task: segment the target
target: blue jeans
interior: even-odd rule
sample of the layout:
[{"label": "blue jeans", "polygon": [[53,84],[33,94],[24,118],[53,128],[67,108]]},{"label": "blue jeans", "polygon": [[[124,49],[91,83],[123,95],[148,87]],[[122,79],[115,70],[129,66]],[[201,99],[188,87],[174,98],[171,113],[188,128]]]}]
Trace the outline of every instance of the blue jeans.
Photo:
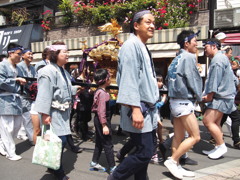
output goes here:
[{"label": "blue jeans", "polygon": [[130,137],[136,148],[136,151],[132,154],[125,158],[122,162],[114,171],[112,175],[114,179],[119,180],[124,180],[131,176],[132,175],[134,175],[135,179],[136,180],[146,180],[147,178],[147,170],[149,162],[151,159],[153,155],[154,147],[153,136],[155,131],[151,131],[153,132],[143,133],[130,133]]}]

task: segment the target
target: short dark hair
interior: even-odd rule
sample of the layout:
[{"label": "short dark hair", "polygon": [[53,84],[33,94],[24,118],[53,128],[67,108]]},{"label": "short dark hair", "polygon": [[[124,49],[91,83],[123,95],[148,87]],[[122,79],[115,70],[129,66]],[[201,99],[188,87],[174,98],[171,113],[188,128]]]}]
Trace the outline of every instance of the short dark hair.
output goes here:
[{"label": "short dark hair", "polygon": [[233,48],[229,47],[224,50],[226,51],[224,52],[229,53],[230,49],[231,51],[232,49]]},{"label": "short dark hair", "polygon": [[[130,33],[134,33],[135,35],[134,23],[135,22],[131,21],[130,26]],[[136,21],[138,24],[140,24],[143,19],[143,17],[142,17],[140,18]]]},{"label": "short dark hair", "polygon": [[212,39],[209,39],[203,43],[206,45],[207,44],[208,44],[212,45],[210,46],[215,45],[219,51],[221,48],[221,44],[220,40],[219,40],[215,38],[210,38]]},{"label": "short dark hair", "polygon": [[47,57],[47,55],[48,57],[50,53],[50,49],[48,47],[44,49],[42,53],[42,58],[44,61]]},{"label": "short dark hair", "polygon": [[19,50],[21,50],[22,52],[23,48],[23,47],[15,43],[9,43],[8,48],[7,46],[7,50],[8,54],[7,52],[8,56],[9,56],[9,52]]},{"label": "short dark hair", "polygon": [[135,34],[134,24],[135,22],[139,24],[140,24],[143,19],[143,16],[146,14],[150,14],[152,13],[148,10],[141,10],[139,11],[134,14],[130,24],[130,33],[134,33]]},{"label": "short dark hair", "polygon": [[[194,34],[195,33],[191,30],[183,30],[177,37],[177,42],[180,46],[180,48],[184,48],[184,46],[185,38],[186,38]],[[192,39],[188,40],[188,42],[192,41],[190,40]]]},{"label": "short dark hair", "polygon": [[161,75],[157,75],[156,80],[157,78],[157,82],[163,82],[163,76]]},{"label": "short dark hair", "polygon": [[11,49],[19,47],[22,47],[20,45],[13,43],[9,43],[8,47],[7,48],[8,51]]},{"label": "short dark hair", "polygon": [[94,79],[96,83],[96,84],[100,85],[104,85],[102,84],[106,83],[106,80],[109,75],[109,73],[107,69],[99,69],[95,72],[94,77]]},{"label": "short dark hair", "polygon": [[[56,50],[58,51],[50,51],[49,59],[50,61],[51,62],[56,64],[57,63],[57,59],[58,55],[59,54],[61,50]],[[65,45],[65,43],[61,41],[57,41],[52,44],[53,45]]]}]

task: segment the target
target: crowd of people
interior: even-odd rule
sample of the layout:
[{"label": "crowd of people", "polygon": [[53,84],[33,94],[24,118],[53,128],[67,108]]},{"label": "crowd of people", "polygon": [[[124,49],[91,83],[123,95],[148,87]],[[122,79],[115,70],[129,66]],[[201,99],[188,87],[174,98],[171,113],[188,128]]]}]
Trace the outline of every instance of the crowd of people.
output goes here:
[{"label": "crowd of people", "polygon": [[[239,85],[238,71],[239,62],[232,58],[232,47],[222,47],[220,40],[226,38],[222,33],[218,34],[213,38],[207,40],[204,44],[205,55],[211,60],[206,79],[204,83],[197,67],[197,34],[190,30],[184,30],[177,37],[177,42],[180,46],[180,50],[169,66],[165,86],[163,77],[156,74],[151,54],[146,45],[147,41],[154,36],[155,20],[150,11],[146,10],[135,13],[130,26],[130,37],[122,46],[119,53],[117,77],[118,93],[117,102],[120,106],[120,126],[122,130],[128,132],[130,139],[115,156],[122,162],[116,167],[114,156],[114,148],[112,140],[111,114],[111,102],[109,93],[106,89],[111,83],[111,76],[107,69],[101,68],[95,70],[91,77],[87,79],[88,83],[95,82],[98,88],[94,91],[87,87],[82,87],[78,85],[72,85],[72,80],[85,78],[84,73],[74,72],[70,75],[64,68],[68,61],[68,50],[64,42],[58,41],[45,48],[42,54],[43,60],[32,66],[33,54],[30,49],[24,49],[19,44],[10,43],[7,50],[8,54],[0,64],[0,154],[13,161],[19,160],[23,157],[16,154],[14,138],[28,139],[32,145],[36,144],[36,137],[40,135],[42,124],[49,126],[51,123],[52,131],[62,140],[62,147],[61,164],[59,170],[47,169],[59,180],[66,180],[70,179],[64,172],[62,157],[65,146],[69,144],[73,152],[78,153],[82,152],[81,148],[74,145],[72,135],[73,130],[85,141],[91,136],[88,125],[94,113],[95,145],[92,160],[89,165],[91,169],[109,172],[108,180],[124,180],[133,175],[136,180],[147,180],[148,162],[159,162],[157,151],[158,146],[161,152],[164,164],[174,177],[181,179],[185,177],[195,177],[194,172],[185,169],[180,165],[183,158],[185,163],[198,164],[192,160],[190,163],[187,153],[201,138],[197,119],[194,112],[196,103],[204,104],[203,122],[212,137],[210,141],[215,144],[213,149],[209,151],[201,151],[211,159],[219,159],[228,151],[223,139],[222,126],[228,115],[232,120],[232,138],[234,147],[240,149],[239,129],[240,121],[239,112],[234,101]],[[174,131],[169,141],[164,141],[162,134],[162,123],[160,110],[168,100],[169,104]],[[109,168],[103,167],[99,162],[102,150],[104,150]],[[172,151],[171,156],[166,158],[165,153],[169,147]],[[78,114],[76,120],[71,122],[74,113]],[[159,90],[168,92],[159,95]]]}]

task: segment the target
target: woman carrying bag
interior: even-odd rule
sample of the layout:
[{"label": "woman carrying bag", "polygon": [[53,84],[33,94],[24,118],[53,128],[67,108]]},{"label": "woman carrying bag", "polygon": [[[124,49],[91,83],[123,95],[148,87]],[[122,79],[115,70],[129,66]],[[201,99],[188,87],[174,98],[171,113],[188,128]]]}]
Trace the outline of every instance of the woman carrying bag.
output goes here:
[{"label": "woman carrying bag", "polygon": [[59,170],[55,170],[48,168],[48,171],[54,174],[58,180],[67,180],[70,178],[65,175],[62,165],[62,158],[63,150],[67,142],[67,136],[71,134],[69,121],[70,117],[72,99],[72,95],[76,94],[77,90],[80,89],[80,86],[72,86],[71,83],[70,76],[66,70],[62,67],[68,62],[68,53],[66,45],[62,42],[55,42],[50,47],[50,61],[51,63],[47,65],[39,71],[38,76],[38,92],[36,100],[35,109],[41,116],[43,124],[47,125],[51,125],[52,130],[62,141],[62,147],[61,162]]}]

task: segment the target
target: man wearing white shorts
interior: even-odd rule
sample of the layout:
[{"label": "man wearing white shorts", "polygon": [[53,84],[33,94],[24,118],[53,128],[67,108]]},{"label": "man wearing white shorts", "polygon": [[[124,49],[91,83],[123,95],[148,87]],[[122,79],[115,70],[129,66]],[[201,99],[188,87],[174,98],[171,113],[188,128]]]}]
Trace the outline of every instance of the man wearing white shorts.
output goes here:
[{"label": "man wearing white shorts", "polygon": [[[181,179],[185,176],[190,177],[195,176],[193,172],[183,169],[179,163],[179,158],[184,154],[195,144],[200,140],[200,136],[198,124],[194,112],[194,101],[202,101],[202,80],[198,71],[196,64],[197,41],[196,36],[199,34],[192,31],[188,31],[184,30],[179,34],[177,38],[177,42],[180,46],[180,50],[178,55],[174,59],[170,65],[168,69],[168,73],[167,77],[168,83],[168,95],[170,99],[170,109],[172,114],[174,118],[173,122],[174,128],[174,135],[172,145],[172,156],[167,159],[164,164],[172,174],[174,177]],[[189,135],[189,138],[184,139],[186,130]]]}]

